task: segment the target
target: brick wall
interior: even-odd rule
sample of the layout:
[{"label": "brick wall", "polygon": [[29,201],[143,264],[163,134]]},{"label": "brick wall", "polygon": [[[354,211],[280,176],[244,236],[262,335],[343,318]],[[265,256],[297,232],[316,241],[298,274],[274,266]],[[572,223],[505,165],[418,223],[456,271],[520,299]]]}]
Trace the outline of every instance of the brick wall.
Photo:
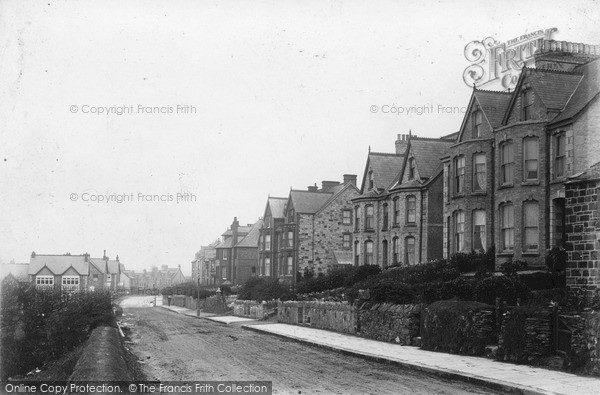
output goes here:
[{"label": "brick wall", "polygon": [[412,345],[414,337],[418,337],[420,328],[421,305],[370,304],[366,303],[361,306],[359,312],[359,336],[381,341],[394,342],[403,345]]}]

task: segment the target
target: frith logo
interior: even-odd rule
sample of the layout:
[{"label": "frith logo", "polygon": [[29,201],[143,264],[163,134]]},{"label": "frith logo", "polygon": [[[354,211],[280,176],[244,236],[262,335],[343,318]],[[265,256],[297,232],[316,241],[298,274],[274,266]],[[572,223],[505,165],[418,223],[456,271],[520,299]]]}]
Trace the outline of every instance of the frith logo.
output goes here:
[{"label": "frith logo", "polygon": [[471,87],[475,85],[479,88],[488,88],[492,85],[502,84],[500,89],[506,90],[514,88],[523,67],[533,64],[534,56],[540,46],[541,40],[550,40],[553,33],[557,31],[557,27],[529,33],[510,40],[505,43],[500,43],[492,37],[488,37],[481,41],[473,41],[465,46],[464,54],[467,60],[472,63],[463,71],[463,79],[466,84]]}]

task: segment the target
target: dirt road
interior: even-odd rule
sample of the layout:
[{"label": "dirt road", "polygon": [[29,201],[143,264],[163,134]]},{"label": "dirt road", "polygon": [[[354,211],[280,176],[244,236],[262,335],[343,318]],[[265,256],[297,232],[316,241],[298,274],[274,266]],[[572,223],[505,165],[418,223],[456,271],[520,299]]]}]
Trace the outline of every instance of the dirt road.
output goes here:
[{"label": "dirt road", "polygon": [[129,331],[131,343],[126,344],[142,362],[147,379],[164,381],[177,380],[264,380],[273,382],[273,393],[286,394],[500,394],[489,389],[441,378],[391,365],[369,361],[267,335],[245,330],[235,325],[224,325],[178,314],[160,307],[153,307],[149,300],[125,300],[123,321],[132,325]]}]

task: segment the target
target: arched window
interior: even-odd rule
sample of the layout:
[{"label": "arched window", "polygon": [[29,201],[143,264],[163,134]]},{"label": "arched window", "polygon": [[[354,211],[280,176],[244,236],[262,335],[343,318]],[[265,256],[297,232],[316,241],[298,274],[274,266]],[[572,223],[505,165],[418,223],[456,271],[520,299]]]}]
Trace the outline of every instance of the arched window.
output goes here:
[{"label": "arched window", "polygon": [[386,203],[384,203],[382,207],[383,213],[383,230],[387,229],[389,225],[389,219],[388,204]]},{"label": "arched window", "polygon": [[537,137],[528,137],[523,140],[523,181],[537,181],[539,177],[539,167],[538,163],[539,155],[539,141]]},{"label": "arched window", "polygon": [[523,252],[537,252],[539,248],[539,205],[537,201],[526,201],[523,205]]},{"label": "arched window", "polygon": [[411,224],[417,223],[416,222],[416,197],[411,195],[406,198],[406,223]]},{"label": "arched window", "polygon": [[374,210],[372,205],[368,205],[366,206],[365,207],[365,229],[369,229],[369,230],[373,229],[373,222]]},{"label": "arched window", "polygon": [[465,156],[459,156],[454,159],[454,163],[455,187],[454,189],[455,193],[464,193],[465,177]]},{"label": "arched window", "polygon": [[408,162],[408,179],[411,180],[415,178],[415,167],[416,169],[415,163],[415,159],[412,157],[411,157]]},{"label": "arched window", "polygon": [[512,203],[505,203],[500,206],[500,211],[499,215],[500,223],[500,245],[501,251],[514,251],[514,207]]},{"label": "arched window", "polygon": [[399,198],[397,197],[396,196],[393,200],[393,225],[398,225],[400,221],[400,217]]},{"label": "arched window", "polygon": [[385,269],[388,265],[388,242],[387,240],[383,240],[382,243],[382,265]]},{"label": "arched window", "polygon": [[505,185],[513,183],[513,176],[514,158],[513,145],[512,141],[506,141],[500,145],[500,185]]},{"label": "arched window", "polygon": [[394,237],[393,240],[393,264],[398,264],[399,262],[399,239],[398,237]]},{"label": "arched window", "polygon": [[359,231],[360,227],[359,208],[360,210],[359,206],[355,206],[354,211],[354,227],[355,231]]},{"label": "arched window", "polygon": [[486,215],[485,210],[474,210],[472,215],[473,231],[473,236],[472,249],[477,252],[484,252],[486,249]]},{"label": "arched window", "polygon": [[459,252],[464,251],[464,242],[465,220],[465,215],[463,211],[456,211],[453,216],[454,222],[454,244],[455,252]]},{"label": "arched window", "polygon": [[473,138],[480,138],[482,134],[482,122],[483,114],[481,110],[477,109],[472,113],[473,127],[473,132],[472,134]]},{"label": "arched window", "polygon": [[487,176],[486,167],[486,155],[482,153],[477,154],[473,155],[473,191],[478,192],[485,191],[486,187],[486,180]]},{"label": "arched window", "polygon": [[411,236],[405,238],[405,263],[408,265],[414,265],[415,263],[415,238]]},{"label": "arched window", "polygon": [[373,243],[370,239],[365,242],[365,255],[364,264],[367,265],[371,265],[374,263],[373,260]]}]

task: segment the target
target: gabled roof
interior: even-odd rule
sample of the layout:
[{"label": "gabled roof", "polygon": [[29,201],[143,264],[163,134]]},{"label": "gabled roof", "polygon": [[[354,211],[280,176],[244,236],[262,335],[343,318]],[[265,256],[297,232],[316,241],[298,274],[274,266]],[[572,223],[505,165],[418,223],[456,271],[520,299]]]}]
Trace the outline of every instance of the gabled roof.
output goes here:
[{"label": "gabled roof", "polygon": [[455,142],[451,140],[430,139],[412,138],[409,143],[409,148],[410,152],[415,159],[417,170],[421,179],[428,179],[433,176],[436,169],[439,165],[441,161],[440,160],[447,152],[449,147]]},{"label": "gabled roof", "polygon": [[246,236],[238,243],[237,243],[235,247],[249,247],[258,248],[258,242],[260,233],[260,229],[263,223],[262,219],[257,221],[257,222],[253,224],[251,229],[247,236]]},{"label": "gabled roof", "polygon": [[404,158],[403,154],[380,153],[370,152],[367,159],[361,189],[361,193],[364,194],[370,192],[366,190],[368,180],[369,172],[373,170],[374,189],[380,188],[389,189],[392,185],[397,176],[401,170]]},{"label": "gabled roof", "polygon": [[582,74],[574,72],[568,72],[544,69],[524,68],[523,69],[511,98],[510,103],[504,116],[502,124],[506,125],[509,119],[512,109],[515,105],[518,96],[522,90],[523,85],[526,84],[532,88],[535,94],[540,100],[547,110],[561,111],[568,102],[583,78]]},{"label": "gabled roof", "polygon": [[288,200],[290,200],[296,213],[315,214],[333,194],[328,192],[318,192],[295,190],[291,190]]},{"label": "gabled roof", "polygon": [[[266,205],[270,208],[271,216],[274,218],[284,218],[285,214],[285,205],[287,201],[287,198],[273,197],[269,197]],[[266,214],[266,208],[265,211]]]},{"label": "gabled roof", "polygon": [[345,191],[348,189],[354,189],[358,194],[359,192],[357,187],[352,183],[348,183],[344,184],[341,184],[329,190],[334,191],[336,192],[327,200],[317,212],[317,214],[323,210],[340,195]]},{"label": "gabled roof", "polygon": [[86,256],[82,255],[36,255],[32,257],[31,256],[28,273],[31,275],[35,275],[45,266],[53,273],[56,275],[61,275],[67,271],[71,266],[78,273],[81,275],[89,275],[89,264],[86,260]]},{"label": "gabled roof", "polygon": [[[473,95],[485,117],[486,117],[491,127],[494,129],[501,126],[503,118],[505,114],[511,99],[511,93],[509,92],[479,90],[475,89]],[[467,118],[468,114],[464,116]]]},{"label": "gabled roof", "polygon": [[106,262],[104,258],[90,258],[90,262],[98,271],[102,273],[106,273]]},{"label": "gabled roof", "polygon": [[110,274],[118,274],[119,272],[119,261],[113,260],[108,260],[106,263],[107,269],[107,273]]},{"label": "gabled roof", "polygon": [[216,244],[215,249],[224,248],[232,248],[233,244],[233,242],[232,237],[228,237],[228,238],[224,240],[217,245]]},{"label": "gabled roof", "polygon": [[600,94],[600,59],[598,59],[575,68],[574,71],[583,74],[583,79],[582,80],[561,113],[556,116],[552,121],[552,123],[557,123],[579,115],[586,106]]},{"label": "gabled roof", "polygon": [[[238,226],[238,235],[242,234],[240,233],[246,234],[250,231],[251,227],[252,226]],[[227,230],[227,231],[222,234],[222,236],[232,236],[233,234],[232,230],[230,229]]]}]

